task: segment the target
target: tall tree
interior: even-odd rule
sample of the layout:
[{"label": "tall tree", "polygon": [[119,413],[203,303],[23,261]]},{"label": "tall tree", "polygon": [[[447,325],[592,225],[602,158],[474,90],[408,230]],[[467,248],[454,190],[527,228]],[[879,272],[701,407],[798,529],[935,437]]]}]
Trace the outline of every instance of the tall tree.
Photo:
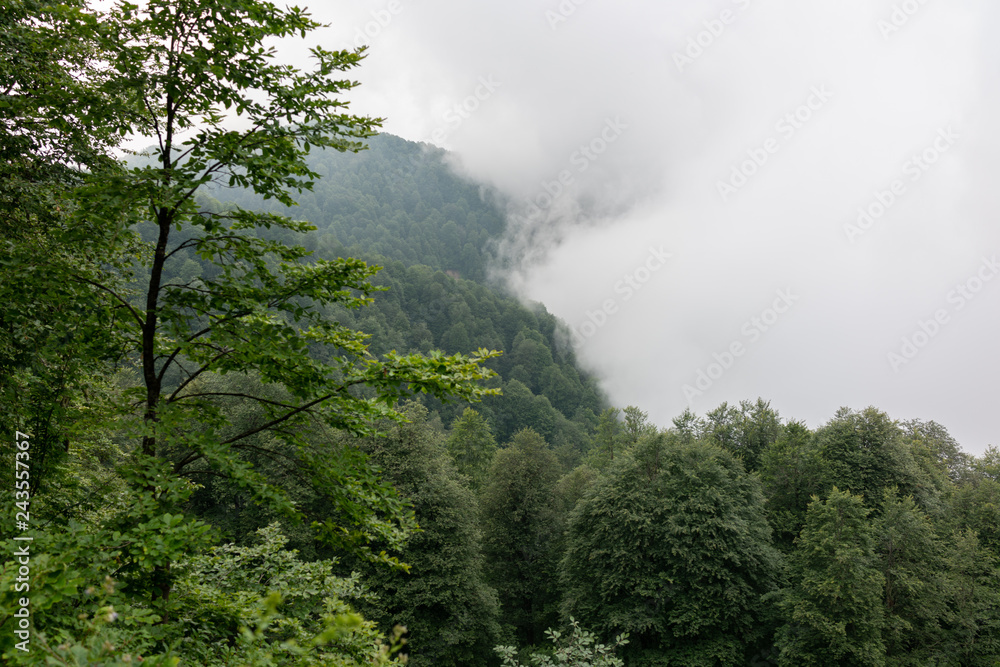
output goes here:
[{"label": "tall tree", "polygon": [[556,457],[542,437],[528,428],[517,433],[508,446],[497,452],[490,469],[489,482],[482,492],[480,511],[484,527],[484,552],[489,581],[499,595],[503,623],[515,630],[519,645],[540,644],[545,629],[555,624],[558,617],[558,594],[556,585],[557,547],[560,534],[558,499],[555,492],[560,473]]},{"label": "tall tree", "polygon": [[631,643],[623,652],[628,664],[687,665],[743,665],[766,638],[766,610],[761,597],[776,587],[780,573],[780,557],[770,544],[770,530],[765,519],[760,486],[729,453],[709,444],[661,434],[643,439],[619,459],[578,502],[567,528],[567,549],[561,567],[565,615],[573,615],[604,638],[628,631]]},{"label": "tall tree", "polygon": [[777,545],[787,552],[792,550],[794,541],[801,531],[804,524],[807,510],[813,495],[820,493],[823,480],[823,469],[813,433],[802,423],[793,421],[786,424],[777,440],[766,448],[762,453],[759,473],[767,499],[768,517],[774,530]]},{"label": "tall tree", "polygon": [[791,666],[857,666],[878,667],[885,664],[885,646],[882,636],[884,621],[883,599],[885,580],[877,561],[873,528],[868,519],[870,511],[864,506],[862,497],[834,487],[825,500],[816,497],[809,506],[805,524],[791,560],[791,584],[781,601],[786,620],[778,636],[779,664]]},{"label": "tall tree", "polygon": [[411,503],[421,530],[410,538],[398,555],[409,565],[409,572],[392,571],[370,564],[358,564],[378,602],[363,607],[366,618],[381,622],[386,633],[397,623],[408,628],[409,665],[421,666],[460,667],[482,663],[499,637],[497,596],[485,579],[480,527],[476,499],[460,478],[445,449],[444,437],[427,422],[427,409],[412,401],[405,408],[408,424],[385,424],[386,435],[362,439],[359,445],[405,499]]},{"label": "tall tree", "polygon": [[635,406],[630,405],[623,410],[624,418],[624,422],[623,427],[625,440],[628,445],[632,445],[638,442],[641,438],[653,435],[657,432],[656,426],[649,421],[648,413]]},{"label": "tall tree", "polygon": [[781,430],[781,422],[778,413],[770,407],[770,403],[758,397],[757,402],[741,401],[738,407],[724,403],[706,415],[706,435],[711,442],[732,452],[742,461],[747,470],[754,471],[760,467],[760,458],[764,450],[779,437]]},{"label": "tall tree", "polygon": [[[366,336],[324,316],[324,306],[358,308],[370,302],[376,268],[357,260],[310,261],[308,250],[285,242],[312,226],[276,214],[198,205],[198,191],[209,183],[250,188],[262,196],[292,205],[292,192],[310,188],[318,175],[304,161],[313,146],[357,152],[380,120],[350,115],[339,97],[357,84],[343,76],[361,61],[362,51],[311,50],[314,67],[308,71],[276,62],[272,39],[307,34],[319,25],[298,7],[283,9],[264,1],[151,0],[141,7],[123,1],[104,14],[82,12],[79,21],[107,76],[79,75],[77,82],[107,104],[95,111],[77,104],[76,87],[45,89],[46,119],[59,128],[58,113],[82,128],[91,123],[125,135],[153,136],[155,145],[128,169],[78,170],[69,216],[53,237],[61,244],[78,238],[89,262],[67,261],[54,264],[62,281],[79,287],[68,296],[58,291],[33,293],[30,307],[80,316],[77,337],[103,330],[114,353],[88,351],[88,359],[135,364],[138,379],[125,377],[116,423],[129,437],[123,474],[132,486],[128,503],[110,499],[93,531],[105,530],[103,547],[132,592],[146,591],[166,620],[170,617],[171,561],[210,542],[210,527],[183,512],[196,472],[227,477],[285,517],[311,521],[326,542],[366,557],[392,561],[367,547],[372,541],[397,547],[414,524],[412,514],[357,450],[316,441],[315,434],[330,427],[365,434],[375,418],[403,419],[393,406],[400,397],[422,392],[474,401],[487,392],[475,383],[492,375],[479,364],[492,354],[407,356],[389,353],[377,360],[369,351]],[[307,514],[240,453],[253,448],[286,463],[324,500],[321,512]],[[264,392],[212,390],[204,381],[214,374],[247,375],[259,380]],[[241,429],[224,408],[226,400],[253,403],[257,418]],[[4,281],[31,281],[39,266],[14,260],[4,264]],[[213,269],[198,279],[179,270],[192,252]],[[264,447],[256,437],[265,433],[285,451]],[[50,20],[29,14],[23,23],[32,26]],[[28,3],[60,14],[50,3]],[[54,63],[71,47],[59,47]],[[72,157],[57,157],[60,167]]]},{"label": "tall tree", "polygon": [[[365,540],[378,539],[396,545],[407,522],[385,487],[373,483],[368,494],[355,494],[340,473],[323,465],[324,452],[309,446],[302,436],[311,421],[364,434],[374,418],[401,418],[390,406],[396,398],[418,390],[475,398],[483,392],[468,382],[488,376],[477,364],[482,357],[402,356],[391,353],[377,361],[368,353],[365,335],[323,317],[322,307],[335,304],[358,309],[375,289],[368,280],[378,269],[356,260],[308,261],[308,250],[281,242],[279,232],[305,232],[312,226],[279,215],[239,209],[212,212],[197,205],[198,188],[212,182],[249,188],[265,198],[293,205],[292,191],[308,190],[319,175],[308,168],[304,158],[313,146],[355,152],[378,125],[378,119],[349,115],[339,97],[357,84],[340,76],[359,64],[363,53],[310,48],[315,67],[308,71],[277,63],[269,39],[305,34],[320,26],[297,6],[282,10],[267,2],[242,0],[222,5],[201,0],[153,0],[141,8],[124,2],[106,15],[103,47],[106,59],[119,74],[107,84],[115,94],[130,95],[140,108],[122,129],[155,137],[149,160],[116,177],[91,181],[81,192],[80,225],[124,217],[148,231],[151,240],[138,304],[114,292],[124,315],[118,322],[139,360],[142,381],[132,395],[142,406],[139,482],[151,497],[159,479],[179,480],[193,463],[204,460],[217,472],[253,491],[256,501],[270,503],[292,517],[298,514],[286,495],[235,455],[255,434],[265,431],[292,445],[303,468],[333,506],[346,507],[353,526],[312,516],[326,538],[343,547],[364,547]],[[196,381],[207,373],[251,373],[287,392],[287,401],[247,393],[238,398],[257,402],[262,418],[250,428],[234,432],[225,413],[214,407],[222,392],[200,391]],[[188,249],[217,266],[215,277],[187,282],[166,279],[168,264],[181,260]],[[161,559],[156,571],[162,597],[170,594]],[[332,351],[322,363],[308,353],[319,347]],[[369,387],[369,397],[351,389]],[[364,461],[344,461],[360,470]],[[154,502],[167,512],[170,503]]]},{"label": "tall tree", "polygon": [[593,448],[588,458],[591,465],[598,469],[604,469],[614,462],[616,452],[620,455],[625,445],[626,439],[620,419],[621,410],[617,408],[608,408],[601,413],[594,438]]},{"label": "tall tree", "polygon": [[946,573],[943,550],[929,517],[919,508],[911,497],[900,497],[894,487],[884,491],[883,512],[876,525],[876,547],[885,584],[884,592],[885,624],[883,635],[886,644],[887,662],[891,665],[932,664],[945,656],[939,652],[942,641],[941,623],[947,614]]},{"label": "tall tree", "polygon": [[473,408],[466,408],[461,417],[453,421],[447,441],[447,449],[461,474],[467,476],[471,489],[478,491],[487,481],[489,468],[497,448],[495,440],[487,422]]},{"label": "tall tree", "polygon": [[894,486],[903,494],[911,495],[922,504],[929,502],[928,491],[933,487],[922,474],[908,449],[902,444],[902,431],[886,414],[872,407],[859,411],[841,408],[829,422],[817,431],[817,444],[825,471],[825,490],[833,486],[862,495],[867,506],[877,511],[883,499],[883,489]]},{"label": "tall tree", "polygon": [[78,275],[113,283],[113,270],[123,262],[107,249],[108,229],[78,230],[71,225],[72,190],[90,174],[102,176],[118,168],[109,155],[119,139],[118,129],[128,107],[100,91],[110,74],[98,51],[98,22],[79,0],[7,2],[0,9],[0,218],[0,359],[0,431],[11,441],[16,429],[33,435],[31,491],[40,492],[71,446],[86,436],[80,423],[104,420],[108,378],[106,360],[115,356],[117,342],[105,323],[115,317],[112,304],[86,284],[68,277]]},{"label": "tall tree", "polygon": [[994,667],[1000,659],[1000,571],[997,559],[990,551],[982,547],[974,531],[966,530],[950,535],[945,555],[947,582],[944,603],[947,613],[942,623],[944,637],[937,651],[948,659],[958,658],[958,663],[972,667]]}]

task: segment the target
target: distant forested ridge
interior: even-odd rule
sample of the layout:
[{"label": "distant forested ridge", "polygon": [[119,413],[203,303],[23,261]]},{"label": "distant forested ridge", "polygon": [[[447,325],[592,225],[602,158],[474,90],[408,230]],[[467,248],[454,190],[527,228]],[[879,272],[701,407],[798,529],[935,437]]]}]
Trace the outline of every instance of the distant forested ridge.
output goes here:
[{"label": "distant forested ridge", "polygon": [[[504,290],[502,285],[488,279],[491,243],[504,231],[503,215],[492,193],[456,174],[442,149],[385,134],[370,138],[367,149],[357,154],[313,149],[306,162],[322,176],[311,190],[297,196],[298,206],[288,207],[241,189],[206,187],[202,205],[215,211],[237,206],[281,213],[311,222],[317,229],[296,240],[320,259],[356,257],[382,267],[373,282],[389,290],[376,294],[374,305],[359,311],[340,309],[327,314],[372,336],[372,351],[378,355],[392,350],[426,352],[432,349],[466,353],[481,347],[505,352],[487,365],[498,372],[503,395],[489,398],[478,408],[499,438],[506,440],[521,428],[532,427],[554,445],[580,454],[607,403],[596,381],[577,364],[574,351],[560,331],[561,323],[540,304],[526,306]],[[426,403],[447,423],[459,416],[463,408],[430,400]],[[186,276],[213,268],[191,253]]]},{"label": "distant forested ridge", "polygon": [[308,157],[309,166],[322,176],[311,190],[296,197],[298,205],[290,209],[272,201],[267,201],[247,190],[205,189],[216,198],[248,208],[277,211],[312,222],[318,229],[309,246],[321,255],[344,253],[386,257],[409,266],[420,264],[459,277],[482,283],[486,276],[489,241],[498,238],[504,230],[504,217],[491,191],[458,176],[448,163],[446,151],[431,145],[413,142],[384,133],[367,140],[368,148],[355,156],[329,150],[313,150]]}]

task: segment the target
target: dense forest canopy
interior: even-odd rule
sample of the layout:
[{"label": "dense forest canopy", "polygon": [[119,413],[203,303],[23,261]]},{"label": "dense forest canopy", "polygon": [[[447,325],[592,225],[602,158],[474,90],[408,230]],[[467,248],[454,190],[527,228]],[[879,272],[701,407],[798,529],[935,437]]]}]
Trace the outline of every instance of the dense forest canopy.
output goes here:
[{"label": "dense forest canopy", "polygon": [[[4,2],[0,35],[0,404],[9,495],[0,532],[10,545],[0,572],[0,655],[10,665],[416,665],[421,666],[620,665],[1000,665],[1000,452],[968,456],[939,423],[895,420],[876,408],[842,409],[816,430],[781,415],[763,398],[677,416],[666,428],[651,423],[641,407],[614,408],[574,356],[564,325],[538,305],[524,305],[489,280],[491,242],[504,233],[501,208],[490,193],[452,173],[442,151],[379,133],[379,119],[350,115],[345,99],[364,52],[315,49],[308,70],[275,64],[268,38],[307,34],[317,26],[305,13],[256,1],[157,0],[100,14],[80,2]],[[123,162],[114,155],[122,136],[155,136],[152,148]],[[251,122],[230,130],[227,109]]]}]

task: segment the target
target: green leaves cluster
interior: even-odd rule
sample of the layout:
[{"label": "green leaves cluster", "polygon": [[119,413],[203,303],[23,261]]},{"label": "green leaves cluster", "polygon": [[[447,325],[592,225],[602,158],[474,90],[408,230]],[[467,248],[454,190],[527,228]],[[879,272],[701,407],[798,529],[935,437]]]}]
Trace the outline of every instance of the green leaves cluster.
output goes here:
[{"label": "green leaves cluster", "polygon": [[740,664],[756,647],[766,625],[762,596],[778,588],[783,563],[771,545],[760,486],[731,455],[707,443],[687,442],[673,434],[643,438],[622,456],[578,503],[567,526],[567,546],[561,569],[564,614],[572,615],[604,637],[625,631],[633,638],[625,657],[655,664],[700,665]]},{"label": "green leaves cluster", "polygon": [[[546,637],[557,647],[553,656],[543,654],[531,656],[532,664],[538,667],[582,667],[586,665],[593,667],[622,667],[625,663],[613,654],[616,649],[629,643],[627,632],[616,637],[612,646],[598,643],[595,634],[582,629],[577,621],[570,617],[571,635],[564,641],[562,632],[550,629],[546,631]],[[503,667],[522,667],[522,663],[517,660],[515,646],[499,646],[494,650],[503,660]]]}]

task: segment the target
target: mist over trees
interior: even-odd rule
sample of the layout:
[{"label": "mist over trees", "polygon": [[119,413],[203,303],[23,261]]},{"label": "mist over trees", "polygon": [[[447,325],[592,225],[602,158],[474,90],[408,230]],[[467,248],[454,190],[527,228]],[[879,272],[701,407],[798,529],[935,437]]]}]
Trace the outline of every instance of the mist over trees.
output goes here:
[{"label": "mist over trees", "polygon": [[[3,5],[0,50],[0,403],[9,499],[1,509],[3,538],[31,535],[29,566],[8,552],[0,570],[0,656],[10,665],[484,665],[943,665],[996,667],[1000,653],[1000,452],[966,455],[942,425],[922,420],[897,421],[877,408],[841,409],[815,430],[780,414],[761,398],[653,425],[641,406],[614,407],[574,355],[565,326],[538,304],[523,304],[490,279],[491,245],[503,232],[503,214],[494,196],[451,172],[440,151],[377,132],[380,120],[351,115],[345,97],[364,52],[315,49],[308,69],[276,64],[269,38],[308,34],[318,26],[303,12],[254,1],[157,0],[100,13],[79,2],[36,1]],[[151,149],[119,160],[115,149],[129,135],[154,136]],[[230,129],[226,111],[243,117],[245,130]],[[26,607],[29,641],[17,633]]]}]

